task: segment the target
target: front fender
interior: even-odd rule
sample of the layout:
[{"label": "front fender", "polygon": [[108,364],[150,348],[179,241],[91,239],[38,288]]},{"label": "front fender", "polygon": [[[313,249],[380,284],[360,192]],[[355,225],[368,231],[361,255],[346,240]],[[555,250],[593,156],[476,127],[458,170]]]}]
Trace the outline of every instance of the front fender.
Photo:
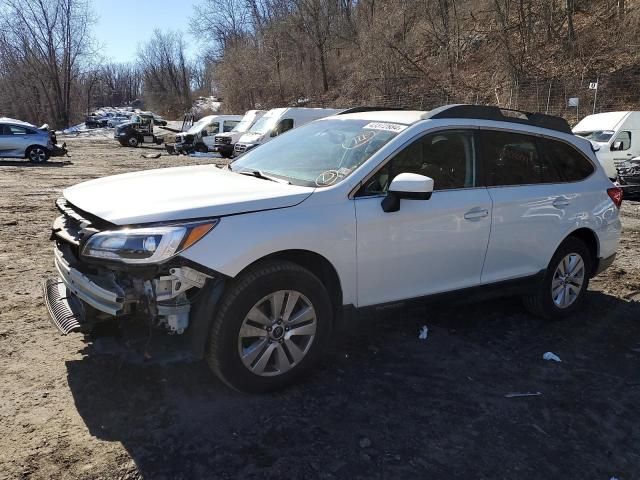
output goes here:
[{"label": "front fender", "polygon": [[306,201],[301,204],[291,207],[223,217],[217,227],[196,244],[181,254],[185,258],[230,277],[235,277],[245,268],[255,262],[272,254],[286,250],[305,250],[318,254],[325,258],[333,265],[341,282],[344,304],[356,304],[356,225],[353,201],[344,201],[332,204],[316,204]]}]

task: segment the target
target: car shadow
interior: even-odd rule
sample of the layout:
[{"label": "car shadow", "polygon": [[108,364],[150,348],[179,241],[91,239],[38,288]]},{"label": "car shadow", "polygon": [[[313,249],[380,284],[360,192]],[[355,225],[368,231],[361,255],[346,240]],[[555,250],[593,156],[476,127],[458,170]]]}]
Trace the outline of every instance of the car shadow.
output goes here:
[{"label": "car shadow", "polygon": [[[640,303],[624,301],[610,295],[592,292],[582,313],[562,322],[546,323],[525,313],[517,299],[505,299],[476,304],[436,305],[393,311],[361,318],[338,331],[335,343],[314,374],[284,391],[262,395],[244,395],[228,389],[211,374],[204,362],[171,362],[164,364],[134,363],[121,354],[105,354],[98,341],[86,344],[84,359],[67,362],[68,382],[78,411],[92,435],[102,440],[122,442],[142,478],[402,478],[431,477],[494,478],[501,472],[519,471],[523,478],[550,478],[570,471],[573,478],[586,478],[606,461],[620,477],[631,476],[635,461],[625,451],[638,451],[640,439],[633,435],[633,426],[640,420],[637,363],[640,359]],[[542,354],[551,350],[564,359],[562,363],[542,361]],[[509,392],[542,394],[531,398],[504,398]],[[421,326],[429,326],[426,340],[417,339]]]},{"label": "car shadow", "polygon": [[39,168],[56,167],[62,167],[70,165],[73,165],[73,162],[68,160],[54,161],[49,160],[49,161],[41,163],[33,163],[27,160],[8,160],[0,159],[0,167],[6,166],[29,167]]}]

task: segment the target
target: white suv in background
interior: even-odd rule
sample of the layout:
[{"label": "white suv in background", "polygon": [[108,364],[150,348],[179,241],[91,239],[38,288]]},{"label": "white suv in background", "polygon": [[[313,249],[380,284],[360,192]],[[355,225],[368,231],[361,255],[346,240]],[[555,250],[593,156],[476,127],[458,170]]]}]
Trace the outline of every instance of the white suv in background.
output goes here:
[{"label": "white suv in background", "polygon": [[95,322],[144,316],[155,326],[189,337],[194,354],[205,358],[215,373],[230,386],[243,391],[264,391],[280,387],[299,377],[313,364],[330,341],[333,325],[350,312],[412,301],[480,293],[522,295],[529,310],[551,320],[573,314],[582,304],[590,279],[612,263],[619,243],[621,190],[608,180],[588,141],[573,135],[564,119],[480,106],[454,105],[430,111],[364,111],[329,117],[297,128],[240,157],[227,168],[206,165],[137,172],[90,181],[66,189],[57,204],[62,213],[53,226],[55,262],[60,278],[47,282],[45,298],[53,319],[63,333],[88,328]]}]

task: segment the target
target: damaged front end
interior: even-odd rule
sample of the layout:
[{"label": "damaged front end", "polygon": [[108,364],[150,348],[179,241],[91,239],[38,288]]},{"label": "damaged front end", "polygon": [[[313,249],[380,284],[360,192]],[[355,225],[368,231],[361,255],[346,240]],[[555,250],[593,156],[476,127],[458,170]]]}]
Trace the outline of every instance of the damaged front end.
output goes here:
[{"label": "damaged front end", "polygon": [[179,252],[192,245],[216,226],[218,219],[188,223],[148,226],[141,228],[121,228],[98,219],[72,206],[64,199],[58,199],[57,206],[62,214],[54,221],[51,239],[55,241],[54,258],[58,278],[45,281],[45,301],[53,322],[64,335],[74,331],[88,331],[98,322],[116,318],[143,318],[172,334],[182,334],[189,328],[195,305],[200,299],[205,288],[221,281],[221,276],[178,256]]},{"label": "damaged front end", "polygon": [[617,165],[618,179],[619,185],[623,188],[624,198],[632,200],[640,199],[640,157],[631,159]]}]

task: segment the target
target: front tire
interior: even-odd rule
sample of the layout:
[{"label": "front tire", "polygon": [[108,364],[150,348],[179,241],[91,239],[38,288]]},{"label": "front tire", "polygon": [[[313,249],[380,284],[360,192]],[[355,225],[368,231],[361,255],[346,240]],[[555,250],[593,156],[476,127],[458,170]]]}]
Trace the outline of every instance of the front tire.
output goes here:
[{"label": "front tire", "polygon": [[127,145],[127,146],[135,148],[139,146],[139,141],[137,137],[138,136],[133,135],[131,136],[129,136],[126,141]]},{"label": "front tire", "polygon": [[47,161],[50,157],[50,153],[48,149],[44,147],[38,146],[32,146],[27,150],[26,155],[31,163],[43,163]]},{"label": "front tire", "polygon": [[317,362],[329,339],[333,320],[331,300],[325,288],[318,278],[305,268],[289,261],[269,261],[257,265],[232,281],[219,305],[211,330],[206,359],[213,372],[225,383],[236,390],[253,393],[272,391],[290,384],[304,374]]},{"label": "front tire", "polygon": [[559,320],[570,316],[580,308],[584,300],[593,266],[591,253],[583,241],[575,237],[569,237],[559,247],[552,258],[543,279],[535,293],[523,299],[526,308],[532,313],[548,320]]}]

